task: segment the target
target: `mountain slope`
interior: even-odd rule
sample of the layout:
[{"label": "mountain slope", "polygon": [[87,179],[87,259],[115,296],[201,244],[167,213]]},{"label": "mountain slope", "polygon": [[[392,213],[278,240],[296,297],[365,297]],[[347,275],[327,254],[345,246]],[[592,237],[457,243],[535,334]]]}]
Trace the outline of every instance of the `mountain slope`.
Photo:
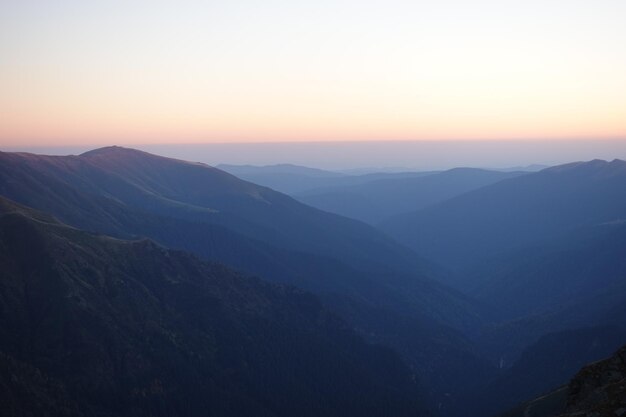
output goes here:
[{"label": "mountain slope", "polygon": [[576,228],[626,219],[626,162],[620,160],[608,161],[595,160],[588,162],[574,163],[550,168],[534,173],[496,183],[416,212],[395,217],[385,222],[382,228],[426,257],[451,267],[464,268],[496,253],[562,234]]},{"label": "mountain slope", "polygon": [[475,189],[509,178],[513,178],[525,174],[521,172],[502,172],[468,168],[456,168],[447,171],[416,177],[385,179],[380,179],[357,185],[335,186],[312,190],[294,195],[297,199],[311,206],[327,211],[363,221],[372,224],[376,224],[389,217],[420,209]]},{"label": "mountain slope", "polygon": [[[562,237],[535,244],[527,248],[512,250],[474,268],[466,277],[468,287],[463,289],[469,293],[495,307],[502,318],[513,319],[552,312],[576,304],[581,305],[604,294],[623,292],[626,287],[626,223],[608,223],[576,230]],[[610,304],[608,300],[599,304]]]},{"label": "mountain slope", "polygon": [[567,383],[584,364],[607,357],[626,342],[626,330],[616,327],[605,326],[563,331],[544,335],[537,342],[526,348],[520,357],[513,365],[502,372],[487,385],[478,392],[472,393],[466,404],[468,410],[475,406],[473,415],[482,416],[491,416],[510,408],[526,400],[547,392],[554,388]]},{"label": "mountain slope", "polygon": [[[280,193],[242,181],[230,175],[204,165],[184,162],[119,148],[104,148],[81,156],[53,157],[25,154],[0,154],[0,193],[26,205],[49,211],[59,219],[73,226],[122,238],[148,237],[167,247],[189,251],[206,260],[219,261],[272,282],[285,283],[315,292],[327,306],[341,313],[358,332],[369,340],[399,349],[429,390],[436,402],[454,397],[456,392],[440,378],[441,372],[460,375],[465,367],[489,369],[459,330],[472,330],[481,325],[483,312],[472,300],[430,279],[429,275],[438,273],[436,268],[418,259],[414,253],[367,225],[308,207]],[[392,323],[413,323],[406,326],[379,326],[375,319],[380,316]],[[348,304],[351,309],[339,309]]]},{"label": "mountain slope", "polygon": [[170,415],[269,415],[416,415],[420,411],[417,388],[407,368],[390,351],[364,344],[343,322],[327,312],[313,296],[291,288],[274,286],[238,275],[223,266],[203,263],[184,253],[167,250],[149,241],[126,241],[88,234],[1,199],[0,212],[0,380],[2,402],[20,410],[45,411],[39,415],[97,415],[101,416]]},{"label": "mountain slope", "polygon": [[480,335],[475,340],[476,345],[488,356],[499,360],[508,365],[517,359],[525,347],[529,346],[535,343],[546,334],[587,327],[605,327],[609,326],[626,329],[626,285],[609,289],[583,301],[573,303],[549,313],[525,317],[517,320],[505,321],[486,327]]},{"label": "mountain slope", "polygon": [[[208,166],[170,159],[118,147],[110,147],[89,152],[82,156],[52,157],[28,154],[0,153],[0,194],[26,205],[52,213],[61,220],[76,227],[121,237],[147,236],[167,246],[191,251],[207,259],[221,261],[270,279],[294,283],[316,291],[358,292],[358,296],[376,304],[394,305],[405,312],[429,310],[441,318],[471,325],[472,315],[455,311],[472,308],[469,301],[429,279],[425,275],[437,273],[435,269],[418,259],[415,254],[369,226],[308,207],[282,194],[247,182]],[[319,274],[311,274],[310,268],[318,270]]]},{"label": "mountain slope", "polygon": [[[111,147],[88,152],[80,156],[54,157],[29,154],[0,154],[0,191],[4,196],[36,208],[49,203],[50,211],[65,221],[76,199],[92,196],[96,198],[87,211],[98,210],[104,198],[111,203],[154,214],[222,226],[250,238],[262,240],[281,248],[304,251],[338,258],[355,265],[362,265],[375,270],[415,270],[418,265],[415,254],[395,242],[376,230],[361,223],[320,211],[299,203],[287,196],[242,180],[209,166],[161,157],[130,149]],[[53,206],[54,201],[63,207]],[[370,256],[375,250],[377,257]],[[85,217],[81,215],[75,221]]]},{"label": "mountain slope", "polygon": [[626,413],[626,347],[623,347],[609,358],[583,367],[568,384],[540,397],[527,402],[502,415],[502,417],[574,417],[581,416],[610,417],[621,416]]}]

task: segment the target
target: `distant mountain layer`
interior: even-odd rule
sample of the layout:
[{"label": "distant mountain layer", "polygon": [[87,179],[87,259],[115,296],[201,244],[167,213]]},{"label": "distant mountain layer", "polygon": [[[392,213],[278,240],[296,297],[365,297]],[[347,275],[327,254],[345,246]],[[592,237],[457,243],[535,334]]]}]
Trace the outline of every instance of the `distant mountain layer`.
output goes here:
[{"label": "distant mountain layer", "polygon": [[524,172],[503,172],[469,168],[456,168],[447,171],[418,176],[373,179],[367,182],[359,184],[337,185],[322,187],[295,194],[297,199],[307,204],[320,209],[373,224],[377,224],[389,217],[416,210],[435,204],[456,196],[505,179],[512,178],[525,174]]},{"label": "distant mountain layer", "polygon": [[552,238],[577,228],[596,225],[609,222],[618,222],[626,219],[626,162],[620,160],[608,161],[595,160],[588,162],[572,163],[501,181],[415,212],[394,217],[384,222],[382,228],[426,257],[442,264],[461,269],[501,252],[545,239]]},{"label": "distant mountain layer", "polygon": [[282,174],[302,175],[314,178],[331,178],[346,177],[346,174],[314,168],[290,164],[279,164],[262,166],[250,165],[239,165],[222,164],[215,166],[217,168],[237,176],[244,175]]},{"label": "distant mountain layer", "polygon": [[442,172],[433,171],[419,172],[372,173],[359,175],[351,175],[292,165],[285,164],[272,166],[220,165],[218,167],[242,179],[283,192],[293,196],[304,203],[322,210],[370,223],[375,224],[391,216],[416,210],[503,179],[515,177],[526,173],[522,171],[507,172],[468,168],[457,168]]},{"label": "distant mountain layer", "polygon": [[244,278],[220,265],[204,263],[185,253],[167,250],[147,240],[127,241],[90,234],[62,225],[50,217],[0,198],[0,401],[4,415],[71,416],[243,416],[351,416],[422,415],[419,390],[413,376],[396,355],[383,348],[367,345],[313,296],[289,287],[271,285],[256,279]]},{"label": "distant mountain layer", "polygon": [[502,415],[502,417],[613,417],[626,415],[626,348],[625,346],[608,359],[585,366],[567,385],[525,403],[513,410]]},{"label": "distant mountain layer", "polygon": [[349,174],[287,164],[261,166],[220,164],[216,167],[230,173],[244,180],[259,184],[290,195],[297,195],[301,193],[326,187],[358,185],[382,179],[396,179],[418,177],[429,175],[433,172],[372,172],[356,174]]}]

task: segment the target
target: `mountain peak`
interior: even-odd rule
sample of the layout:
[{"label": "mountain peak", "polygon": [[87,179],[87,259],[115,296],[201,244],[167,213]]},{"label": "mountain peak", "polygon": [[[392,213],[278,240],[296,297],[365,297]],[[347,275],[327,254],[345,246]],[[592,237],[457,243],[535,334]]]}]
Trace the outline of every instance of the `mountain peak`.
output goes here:
[{"label": "mountain peak", "polygon": [[584,161],[565,164],[552,167],[546,169],[540,172],[551,173],[577,173],[587,175],[597,175],[606,176],[626,174],[626,161],[619,159],[613,159],[612,161],[608,161],[600,159],[595,159],[588,161]]},{"label": "mountain peak", "polygon": [[149,153],[135,149],[114,145],[112,146],[108,146],[95,149],[83,153],[79,156],[84,157],[100,156],[109,155],[137,155],[139,154],[146,155]]},{"label": "mountain peak", "polygon": [[109,166],[113,164],[126,166],[130,166],[136,168],[140,165],[148,163],[158,163],[165,162],[169,163],[199,166],[212,170],[216,169],[200,162],[192,162],[164,156],[157,155],[152,153],[132,148],[128,148],[114,145],[95,149],[84,153],[79,156],[82,158],[87,158],[92,162],[99,164],[105,164]]}]

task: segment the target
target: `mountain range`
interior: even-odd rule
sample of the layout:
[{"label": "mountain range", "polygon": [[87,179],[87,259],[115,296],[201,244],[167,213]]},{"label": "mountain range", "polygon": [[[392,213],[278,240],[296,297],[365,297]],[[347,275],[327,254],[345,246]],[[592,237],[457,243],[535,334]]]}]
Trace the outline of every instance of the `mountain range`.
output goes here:
[{"label": "mountain range", "polygon": [[595,160],[588,162],[579,162],[548,168],[541,171],[501,181],[414,212],[398,215],[383,222],[382,229],[428,258],[459,269],[478,263],[491,256],[545,239],[556,237],[580,227],[590,226],[611,222],[618,222],[626,218],[626,162],[620,160],[608,161]]},{"label": "mountain range", "polygon": [[441,172],[424,173],[418,176],[386,178],[377,178],[360,184],[338,185],[317,188],[294,194],[297,199],[311,206],[327,211],[363,221],[375,225],[391,217],[433,205],[465,193],[506,179],[524,175],[522,171],[506,172],[494,171],[472,168],[456,168]]},{"label": "mountain range", "polygon": [[436,172],[432,171],[370,172],[354,173],[331,171],[289,164],[281,164],[264,166],[219,164],[217,168],[234,175],[241,179],[272,188],[273,189],[293,196],[327,187],[348,186],[354,186],[384,179],[400,179],[426,176]]},{"label": "mountain range", "polygon": [[[188,251],[207,261],[217,261],[272,282],[294,285],[317,294],[328,308],[338,311],[368,342],[381,343],[401,351],[403,358],[415,369],[431,402],[438,403],[453,398],[471,376],[463,370],[467,365],[483,375],[492,372],[492,366],[478,354],[466,334],[482,325],[484,312],[479,303],[439,283],[434,277],[445,272],[374,228],[363,223],[312,208],[273,190],[247,182],[209,166],[161,157],[130,149],[109,146],[77,156],[52,156],[0,153],[0,195],[22,204],[47,212],[71,226],[124,239],[149,238],[166,247]],[[449,374],[449,378],[441,378],[442,373]]]},{"label": "mountain range", "polygon": [[[532,172],[503,172],[464,168],[440,172],[353,175],[287,165],[267,167],[222,166],[225,170],[118,147],[106,147],[72,157],[0,152],[0,260],[3,272],[0,293],[1,346],[0,399],[14,410],[25,409],[33,416],[52,409],[55,415],[195,415],[208,406],[220,415],[318,415],[430,415],[442,417],[490,417],[567,382],[582,365],[606,356],[626,342],[626,252],[626,163],[618,160],[573,163]],[[349,381],[362,381],[351,389]]]}]

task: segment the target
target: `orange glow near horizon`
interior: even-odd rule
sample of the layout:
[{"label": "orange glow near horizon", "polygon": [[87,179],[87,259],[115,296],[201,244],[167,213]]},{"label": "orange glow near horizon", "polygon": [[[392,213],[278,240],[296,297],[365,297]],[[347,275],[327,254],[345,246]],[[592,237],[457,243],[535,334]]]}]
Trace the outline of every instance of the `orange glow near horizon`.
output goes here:
[{"label": "orange glow near horizon", "polygon": [[626,138],[626,31],[619,17],[626,15],[626,3],[606,0],[593,3],[564,1],[546,2],[480,1],[473,3],[449,0],[436,4],[396,1],[281,2],[272,2],[262,8],[245,1],[220,6],[194,2],[111,2],[106,8],[67,0],[50,4],[26,0],[17,4],[0,4],[0,146],[237,142],[409,140]]}]

